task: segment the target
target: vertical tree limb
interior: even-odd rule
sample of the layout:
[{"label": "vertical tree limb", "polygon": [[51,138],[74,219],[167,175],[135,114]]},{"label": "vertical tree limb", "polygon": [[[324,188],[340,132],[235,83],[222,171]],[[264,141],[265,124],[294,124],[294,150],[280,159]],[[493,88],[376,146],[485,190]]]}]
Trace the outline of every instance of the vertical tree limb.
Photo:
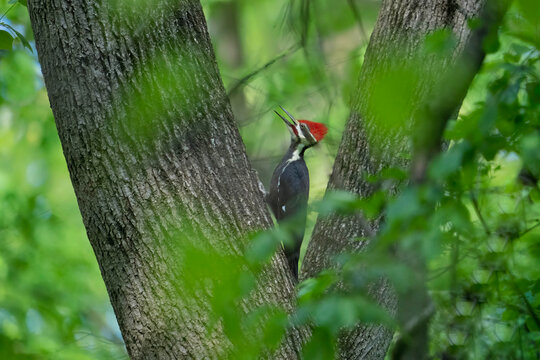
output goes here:
[{"label": "vertical tree limb", "polygon": [[[494,0],[486,3],[478,19],[478,23],[473,30],[462,51],[450,66],[441,66],[437,69],[441,75],[426,97],[425,104],[416,116],[416,132],[424,135],[416,139],[414,146],[411,167],[411,186],[417,186],[427,181],[427,173],[430,160],[441,151],[443,133],[447,123],[460,107],[474,78],[481,67],[486,55],[486,39],[497,39],[497,32],[511,1],[507,0]],[[425,359],[429,358],[429,322],[435,310],[429,295],[426,284],[427,278],[426,263],[419,253],[401,248],[399,255],[408,266],[412,268],[415,274],[415,281],[407,291],[398,295],[398,318],[402,326],[402,333],[395,346],[392,355],[392,359],[404,359],[408,360]]]},{"label": "vertical tree limb", "polygon": [[[210,334],[208,328],[210,305],[202,283],[199,292],[188,292],[183,285],[192,276],[182,268],[186,261],[184,249],[192,244],[227,254],[242,255],[250,232],[270,227],[272,222],[257,184],[256,176],[248,162],[219,74],[200,3],[192,0],[151,2],[147,1],[29,0],[28,6],[40,61],[60,139],[87,233],[96,256],[131,359],[211,359],[224,357],[231,344],[218,325]],[[274,304],[292,310],[294,295],[292,280],[281,252],[273,259],[245,311],[264,304]],[[306,334],[299,330],[292,330],[274,358],[295,359]],[[211,258],[200,258],[200,263],[211,262]]]},{"label": "vertical tree limb", "polygon": [[[377,86],[377,74],[391,68],[393,64],[411,61],[422,45],[426,34],[438,29],[446,28],[452,31],[457,41],[455,53],[460,55],[471,33],[466,22],[479,15],[485,0],[471,0],[462,2],[443,0],[425,2],[420,0],[385,0],[382,5],[377,22],[369,43],[359,80],[358,91],[352,101],[352,109],[328,185],[328,191],[339,189],[348,191],[366,197],[373,193],[375,187],[364,179],[366,174],[376,175],[383,168],[408,166],[408,161],[398,154],[410,153],[409,140],[405,123],[391,131],[381,126],[381,121],[375,118],[369,109],[373,89]],[[368,244],[364,241],[358,241],[354,239],[365,237],[379,227],[378,221],[368,223],[360,216],[333,216],[326,219],[319,219],[314,229],[313,236],[306,253],[301,271],[301,278],[313,276],[323,269],[331,265],[333,257],[345,250],[362,251]],[[392,336],[391,332],[380,326],[359,326],[341,338],[340,350],[342,359],[380,359],[384,357]],[[372,297],[392,312],[396,311],[396,298],[388,283],[383,281],[372,290]],[[419,92],[430,90],[427,84],[420,84]],[[388,107],[396,106],[393,99],[389,99]],[[406,99],[409,94],[402,94],[398,95]],[[392,52],[391,49],[400,49],[399,53]]]}]

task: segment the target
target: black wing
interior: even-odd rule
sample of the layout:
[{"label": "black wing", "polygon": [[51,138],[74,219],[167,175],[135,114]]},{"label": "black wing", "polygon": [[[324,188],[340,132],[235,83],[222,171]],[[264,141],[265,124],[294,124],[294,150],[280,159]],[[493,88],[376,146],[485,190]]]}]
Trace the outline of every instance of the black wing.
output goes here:
[{"label": "black wing", "polygon": [[299,211],[306,211],[307,203],[309,195],[309,175],[307,167],[304,160],[301,159],[280,165],[275,170],[272,178],[268,202],[278,222],[292,217],[298,214]]},{"label": "black wing", "polygon": [[307,205],[309,194],[309,175],[307,167],[302,158],[292,162],[287,162],[277,167],[272,178],[268,202],[278,222],[280,223],[290,219],[289,225],[292,233],[292,244],[284,244],[284,251],[290,268],[295,279],[298,279],[298,266],[301,244],[304,236],[307,210]]}]

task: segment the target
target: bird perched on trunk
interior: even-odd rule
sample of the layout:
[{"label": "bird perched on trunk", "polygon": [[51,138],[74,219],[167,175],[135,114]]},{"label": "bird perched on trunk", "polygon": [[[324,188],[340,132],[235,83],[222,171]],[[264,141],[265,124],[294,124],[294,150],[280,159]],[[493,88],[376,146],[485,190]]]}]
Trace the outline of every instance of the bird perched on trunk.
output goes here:
[{"label": "bird perched on trunk", "polygon": [[292,232],[292,243],[283,244],[289,266],[295,278],[298,279],[298,264],[301,245],[305,229],[309,191],[309,173],[304,158],[305,151],[323,139],[327,132],[327,128],[324,124],[306,120],[296,120],[291,114],[281,107],[291,121],[276,111],[274,112],[284,121],[291,135],[291,143],[287,152],[274,171],[267,200],[279,224],[288,219]]}]

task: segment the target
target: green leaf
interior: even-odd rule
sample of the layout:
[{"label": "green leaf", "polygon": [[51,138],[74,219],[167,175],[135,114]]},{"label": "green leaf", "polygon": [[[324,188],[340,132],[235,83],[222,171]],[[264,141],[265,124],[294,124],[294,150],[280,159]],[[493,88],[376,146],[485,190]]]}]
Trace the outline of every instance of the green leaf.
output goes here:
[{"label": "green leaf", "polygon": [[446,56],[451,55],[455,48],[456,44],[456,39],[452,31],[445,29],[441,29],[443,30],[438,30],[428,35],[426,38],[424,46],[427,54],[434,54],[440,56]]},{"label": "green leaf", "polygon": [[269,347],[270,349],[274,349],[278,347],[284,334],[287,327],[288,322],[288,318],[287,313],[283,310],[277,309],[266,322],[263,331],[263,338],[265,346]]},{"label": "green leaf", "polygon": [[483,46],[483,48],[487,55],[495,52],[500,48],[500,43],[498,33],[495,31],[491,31],[493,32],[488,33],[484,39]]},{"label": "green leaf", "polygon": [[341,213],[349,213],[355,209],[355,204],[358,199],[357,195],[349,192],[343,191],[331,191],[326,194],[324,198],[321,202],[317,204],[317,211],[323,216],[327,216],[331,214],[336,212]]},{"label": "green leaf", "polygon": [[[389,66],[384,66],[381,64],[375,65],[370,95],[367,100],[366,115],[373,118],[376,122],[377,130],[368,137],[368,138],[375,150],[381,145],[379,136],[388,132],[392,132],[404,126],[410,121],[413,110],[418,87],[421,79],[428,81],[432,81],[432,77],[419,70],[421,64],[413,61]],[[388,99],[392,99],[392,106],[389,105]],[[400,49],[393,49],[398,55]]]},{"label": "green leaf", "polygon": [[394,179],[399,181],[403,181],[407,179],[408,175],[408,173],[404,170],[399,168],[393,167],[389,167],[391,168],[384,168],[381,172],[381,177],[384,179]]},{"label": "green leaf", "polygon": [[22,43],[24,47],[25,47],[32,52],[33,52],[32,48],[30,44],[24,36],[24,35],[19,32],[14,28],[8,24],[4,23],[1,24],[14,32],[17,36],[17,37]]},{"label": "green leaf", "polygon": [[536,176],[540,175],[540,133],[534,133],[524,137],[521,141],[520,146],[524,163],[528,166],[529,170]]},{"label": "green leaf", "polygon": [[517,101],[518,94],[521,87],[521,81],[517,80],[512,82],[511,82],[507,88],[501,93],[500,98],[501,102],[502,102],[506,104],[511,104],[516,101]]},{"label": "green leaf", "polygon": [[[372,194],[372,196],[365,198],[360,198],[355,194],[343,191],[331,191],[326,194],[324,199],[316,205],[318,213],[322,216],[328,216],[335,213],[344,214],[350,214],[361,210],[364,216],[371,219],[379,216],[382,208],[386,201],[385,193],[382,191],[378,191]],[[396,172],[395,176],[399,176]]]},{"label": "green leaf", "polygon": [[374,193],[373,195],[358,202],[358,209],[361,209],[364,215],[369,219],[374,219],[378,217],[383,209],[384,205],[385,205],[387,200],[386,196],[387,196],[385,192],[381,190]]},{"label": "green leaf", "polygon": [[540,83],[536,82],[532,83],[528,83],[526,86],[527,93],[529,98],[529,102],[532,104],[536,104],[540,103]]},{"label": "green leaf", "polygon": [[388,313],[376,303],[361,296],[346,296],[332,295],[324,298],[314,307],[313,316],[313,320],[315,324],[328,330],[333,334],[338,334],[339,331],[345,328],[350,328],[354,326],[359,322],[366,323],[381,323],[391,327],[392,321]]},{"label": "green leaf", "polygon": [[27,0],[19,0],[19,3],[24,6],[27,7]]},{"label": "green leaf", "polygon": [[[533,45],[538,49],[540,49],[540,29],[535,22],[527,19],[528,17],[531,18],[536,16],[535,14],[538,10],[532,11],[524,11],[517,13],[510,13],[507,20],[508,32],[511,35],[523,41]],[[535,2],[538,0],[532,0]]]},{"label": "green leaf", "polygon": [[300,304],[305,304],[318,298],[324,295],[328,290],[336,281],[335,274],[329,271],[322,271],[317,277],[311,278],[305,280],[299,285],[299,289],[297,295],[298,300]]},{"label": "green leaf", "polygon": [[315,328],[312,335],[311,339],[304,346],[302,350],[302,359],[318,360],[335,359],[335,339],[330,332],[323,328]]},{"label": "green leaf", "polygon": [[497,119],[498,113],[497,99],[493,96],[488,96],[485,105],[484,110],[479,120],[478,128],[483,134],[487,134],[491,131],[495,124]]},{"label": "green leaf", "polygon": [[5,50],[12,50],[12,48],[13,38],[9,32],[2,30],[0,30],[0,49]]},{"label": "green leaf", "polygon": [[32,102],[35,96],[36,86],[35,76],[33,72],[35,69],[35,60],[28,52],[20,51],[10,51],[0,62],[0,82],[2,82],[2,97],[10,101],[20,104]]},{"label": "green leaf", "polygon": [[537,26],[540,22],[540,8],[538,0],[517,0],[517,4],[521,14],[529,23]]},{"label": "green leaf", "polygon": [[415,217],[420,216],[424,210],[420,200],[419,188],[411,188],[402,192],[399,197],[389,204],[386,210],[386,215],[388,223],[389,224],[396,221],[403,221]]},{"label": "green leaf", "polygon": [[281,243],[282,242],[286,243],[289,239],[290,236],[281,228],[277,228],[270,231],[262,232],[253,239],[246,253],[246,259],[253,265],[264,263],[270,259],[277,250]]},{"label": "green leaf", "polygon": [[446,152],[437,157],[432,163],[429,170],[429,174],[431,178],[440,180],[445,179],[456,172],[461,168],[464,157],[471,149],[470,143],[463,141],[453,146]]}]

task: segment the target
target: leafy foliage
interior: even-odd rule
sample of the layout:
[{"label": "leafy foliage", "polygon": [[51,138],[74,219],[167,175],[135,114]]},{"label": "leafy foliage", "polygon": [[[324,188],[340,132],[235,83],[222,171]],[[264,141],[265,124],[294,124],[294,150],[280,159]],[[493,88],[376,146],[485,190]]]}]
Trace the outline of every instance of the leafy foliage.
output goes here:
[{"label": "leafy foliage", "polygon": [[[395,184],[403,188],[398,197],[386,192],[377,192],[369,198],[360,199],[348,194],[329,194],[321,204],[322,215],[333,210],[344,215],[360,211],[368,218],[374,218],[373,209],[383,208],[384,223],[379,233],[371,240],[372,246],[363,254],[350,254],[336,259],[337,270],[306,281],[301,288],[299,297],[310,299],[315,333],[326,332],[328,341],[337,341],[332,331],[336,322],[345,328],[350,324],[340,322],[342,315],[334,313],[332,324],[317,321],[316,312],[337,296],[343,300],[359,294],[369,296],[371,284],[383,277],[391,281],[398,293],[406,292],[416,281],[417,271],[393,253],[416,253],[429,264],[429,289],[437,307],[436,315],[431,324],[431,352],[435,358],[538,358],[540,309],[538,259],[537,253],[539,216],[537,202],[539,194],[538,180],[540,173],[538,168],[540,111],[537,93],[540,79],[540,57],[536,27],[521,27],[517,34],[514,27],[517,21],[535,19],[540,9],[532,8],[530,1],[517,2],[508,16],[500,37],[501,49],[488,58],[483,70],[473,85],[458,118],[450,123],[445,133],[448,149],[433,160],[429,168],[429,180],[421,185]],[[349,308],[348,317],[362,323],[368,322],[345,304],[340,303],[341,311]],[[363,311],[373,314],[382,312],[371,305],[362,307]],[[380,180],[396,182],[395,178],[382,176]],[[385,323],[382,317],[375,316],[377,323]],[[532,14],[522,14],[526,8]],[[399,173],[407,169],[394,169]]]}]

